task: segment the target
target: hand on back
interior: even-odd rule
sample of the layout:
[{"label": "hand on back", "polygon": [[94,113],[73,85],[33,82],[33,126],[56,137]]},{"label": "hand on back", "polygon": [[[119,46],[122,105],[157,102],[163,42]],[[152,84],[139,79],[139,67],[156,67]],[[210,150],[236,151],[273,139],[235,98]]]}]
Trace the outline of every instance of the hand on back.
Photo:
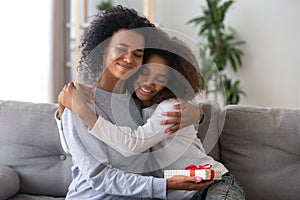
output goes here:
[{"label": "hand on back", "polygon": [[169,116],[173,117],[173,119],[169,119],[164,121],[163,123],[166,124],[171,124],[172,126],[168,128],[168,130],[167,132],[171,134],[174,133],[180,129],[185,127],[199,122],[203,117],[203,109],[198,105],[194,105],[187,102],[185,102],[183,103],[174,105],[175,108],[178,109],[178,112],[168,112],[164,113],[165,116]]},{"label": "hand on back", "polygon": [[69,83],[65,85],[61,92],[59,93],[58,98],[59,111],[58,112],[59,118],[61,117],[65,108],[67,108],[73,112],[77,114],[79,114],[82,108],[87,106],[87,103],[90,103],[95,101],[95,97],[93,91],[92,92],[93,87],[91,86],[85,86],[79,83],[71,82],[69,82]]}]

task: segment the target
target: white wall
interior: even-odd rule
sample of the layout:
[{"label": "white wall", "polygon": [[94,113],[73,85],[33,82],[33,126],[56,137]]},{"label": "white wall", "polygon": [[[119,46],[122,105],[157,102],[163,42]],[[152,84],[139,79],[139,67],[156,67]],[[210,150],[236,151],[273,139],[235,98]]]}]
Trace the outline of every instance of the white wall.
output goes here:
[{"label": "white wall", "polygon": [[289,107],[300,108],[300,58],[299,53],[300,37],[300,11],[300,1],[296,0],[267,0],[263,1],[257,0],[240,0],[235,3],[229,13],[227,22],[232,25],[236,29],[238,33],[247,43],[244,48],[245,54],[244,65],[238,76],[247,95],[240,104],[248,104],[266,106]]},{"label": "white wall", "polygon": [[52,1],[50,0],[43,1],[37,0],[32,0],[24,1],[20,0],[18,1],[1,1],[0,6],[0,22],[1,26],[0,37],[0,42],[1,46],[0,53],[1,62],[0,67],[0,100],[17,100],[37,102],[51,102],[51,97],[50,91],[51,85],[50,75],[51,51],[52,38],[51,35],[51,13]]},{"label": "white wall", "polygon": [[[300,0],[237,0],[229,11],[226,20],[228,24],[235,28],[240,38],[248,42],[242,47],[245,53],[243,67],[237,76],[241,81],[242,88],[247,94],[240,104],[246,104],[263,106],[300,108],[300,102],[300,63],[300,59],[298,47],[300,46],[300,11]],[[41,46],[49,46],[49,41],[44,39],[50,32],[48,27],[50,22],[42,18],[40,13],[29,15],[29,11],[18,1],[21,6],[16,7],[11,2],[1,7],[1,20],[3,28],[1,32],[1,56],[2,60],[0,78],[0,99],[11,99],[41,102],[48,101],[45,86],[49,82],[46,78],[48,71],[42,68],[50,62],[48,49],[41,50]],[[197,28],[186,24],[188,20],[201,14],[201,7],[205,4],[205,0],[156,0],[156,23],[164,27],[176,30],[190,37],[196,41],[201,41],[197,34]],[[142,13],[143,5],[143,0],[113,0],[115,4],[121,4],[133,8]],[[91,16],[97,11],[95,6],[101,0],[89,0],[89,11]],[[49,8],[49,4],[39,4],[37,0],[26,1],[26,6],[30,3],[40,7],[40,11],[45,12],[45,6]],[[34,64],[33,72],[28,72]],[[41,71],[45,75],[36,75]],[[35,50],[28,50],[32,46]],[[14,30],[19,27],[20,31]],[[10,39],[12,35],[15,39]],[[46,27],[42,28],[43,23]]]},{"label": "white wall", "polygon": [[[252,105],[272,107],[281,107],[300,108],[300,77],[300,57],[298,48],[300,45],[300,11],[300,0],[237,0],[229,10],[226,19],[226,23],[234,28],[237,32],[239,37],[247,42],[242,48],[245,54],[243,61],[243,67],[237,75],[241,82],[241,87],[248,95],[241,100],[241,105]],[[204,0],[156,0],[156,23],[163,27],[175,30],[191,38],[195,41],[201,41],[197,35],[198,29],[192,25],[185,24],[186,22],[194,17],[199,16],[206,1]],[[143,0],[113,0],[114,4],[121,4],[130,8],[134,8],[141,13],[143,12]],[[90,7],[94,9],[99,0],[90,0]],[[97,10],[90,9],[91,13]]]},{"label": "white wall", "polygon": [[[235,28],[240,38],[246,41],[246,45],[242,48],[245,52],[243,68],[240,71],[237,76],[241,81],[241,87],[248,95],[242,99],[240,104],[244,105],[248,104],[262,106],[283,107],[300,108],[300,57],[299,53],[300,37],[300,11],[300,1],[296,0],[268,0],[264,1],[258,0],[240,0],[235,2],[228,12],[226,23]],[[198,12],[201,12],[201,6],[205,5],[205,1],[187,1],[185,6],[182,1],[166,0],[161,1],[156,0],[163,5],[159,10],[163,13],[157,14],[159,22],[165,26],[178,30],[189,35],[199,41],[199,37],[197,37],[197,31],[191,29],[191,25],[183,24],[189,19],[198,16]],[[175,2],[171,5],[170,1]]]},{"label": "white wall", "polygon": [[[235,28],[240,38],[247,42],[243,49],[245,53],[244,64],[237,76],[241,81],[242,88],[248,95],[239,103],[262,106],[268,106],[300,108],[300,77],[300,58],[298,48],[300,44],[300,11],[300,0],[240,0],[235,2],[229,11],[226,20],[228,24]],[[2,60],[0,78],[0,88],[1,94],[0,99],[12,99],[34,101],[38,102],[47,101],[47,95],[43,86],[48,78],[47,71],[42,68],[50,62],[47,49],[40,51],[41,47],[50,46],[43,37],[49,34],[48,25],[41,29],[42,24],[49,24],[48,19],[42,19],[40,12],[29,16],[23,5],[20,10],[12,4],[13,9],[8,6],[1,6],[1,20],[3,28],[1,32],[1,56]],[[156,23],[167,28],[177,30],[196,41],[201,41],[197,34],[197,28],[186,24],[188,20],[200,14],[202,6],[206,4],[204,0],[156,0]],[[142,13],[143,5],[143,0],[113,0],[115,4],[121,4],[133,8]],[[90,16],[96,12],[96,5],[101,0],[89,0]],[[37,6],[44,7],[36,1],[30,0],[26,5],[30,2]],[[37,64],[32,73],[28,71],[33,64]],[[20,28],[21,32],[14,31],[15,27]],[[11,96],[6,95],[5,91],[10,91]],[[36,75],[44,70],[44,75]],[[31,46],[35,50],[28,50]],[[34,92],[29,95],[29,90]],[[8,38],[14,36],[13,40]]]}]

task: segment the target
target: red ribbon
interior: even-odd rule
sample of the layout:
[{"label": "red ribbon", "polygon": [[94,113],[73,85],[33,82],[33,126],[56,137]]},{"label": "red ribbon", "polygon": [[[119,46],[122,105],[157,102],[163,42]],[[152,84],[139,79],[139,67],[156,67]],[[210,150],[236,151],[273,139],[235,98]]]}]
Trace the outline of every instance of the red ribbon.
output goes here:
[{"label": "red ribbon", "polygon": [[210,170],[210,172],[211,176],[209,180],[213,180],[215,176],[215,174],[214,170],[210,169],[212,168],[212,165],[210,164],[204,164],[206,165],[201,165],[197,166],[193,165],[190,165],[185,168],[186,170],[190,170],[190,176],[195,176],[195,170]]}]

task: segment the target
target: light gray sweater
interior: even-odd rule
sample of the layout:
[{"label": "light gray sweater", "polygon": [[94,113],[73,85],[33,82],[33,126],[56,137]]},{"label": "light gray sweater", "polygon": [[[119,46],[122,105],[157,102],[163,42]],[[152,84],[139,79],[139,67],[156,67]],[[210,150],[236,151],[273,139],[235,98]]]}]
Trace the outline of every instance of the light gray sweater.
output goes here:
[{"label": "light gray sweater", "polygon": [[[65,110],[62,119],[62,136],[66,143],[68,150],[72,156],[73,164],[72,171],[73,179],[67,195],[67,199],[138,199],[139,197],[150,198],[157,198],[166,199],[166,179],[143,176],[136,174],[143,172],[148,153],[129,157],[125,157],[87,132],[88,130],[84,123],[73,113],[69,110]],[[129,93],[121,94],[113,94],[96,88],[96,93],[97,103],[93,106],[97,114],[111,122],[123,126],[128,126],[135,128],[142,123],[141,115],[139,106],[131,99]]]}]

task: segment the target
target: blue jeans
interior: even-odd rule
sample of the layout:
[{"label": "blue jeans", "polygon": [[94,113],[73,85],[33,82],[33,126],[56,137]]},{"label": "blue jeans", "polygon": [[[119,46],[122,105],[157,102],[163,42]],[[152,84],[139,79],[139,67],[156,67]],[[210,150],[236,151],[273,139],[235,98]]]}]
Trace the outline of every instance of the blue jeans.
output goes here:
[{"label": "blue jeans", "polygon": [[197,192],[191,199],[192,200],[245,200],[246,198],[245,192],[240,184],[231,173],[227,173],[222,176],[222,180],[215,181],[210,185],[202,190]]}]

